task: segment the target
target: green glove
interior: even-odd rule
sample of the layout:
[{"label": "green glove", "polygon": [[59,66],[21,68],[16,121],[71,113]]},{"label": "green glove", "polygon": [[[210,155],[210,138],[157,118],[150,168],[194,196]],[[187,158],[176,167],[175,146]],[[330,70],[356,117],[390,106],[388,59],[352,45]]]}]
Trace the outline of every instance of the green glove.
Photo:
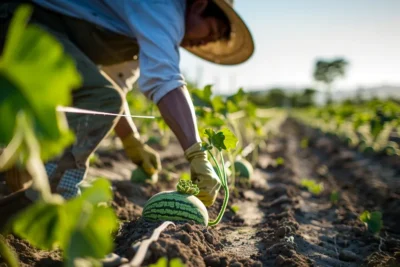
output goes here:
[{"label": "green glove", "polygon": [[205,206],[209,206],[213,205],[216,199],[219,190],[221,186],[220,180],[213,168],[210,162],[208,161],[206,151],[202,151],[201,147],[201,142],[194,144],[184,152],[185,157],[190,163],[191,179],[193,183],[197,184],[201,192],[197,196],[204,204]]},{"label": "green glove", "polygon": [[150,147],[143,143],[133,135],[130,135],[121,140],[123,144],[125,151],[127,155],[132,161],[134,163],[142,167],[144,171],[150,175],[153,175],[161,170],[161,164],[159,156],[157,152]]}]

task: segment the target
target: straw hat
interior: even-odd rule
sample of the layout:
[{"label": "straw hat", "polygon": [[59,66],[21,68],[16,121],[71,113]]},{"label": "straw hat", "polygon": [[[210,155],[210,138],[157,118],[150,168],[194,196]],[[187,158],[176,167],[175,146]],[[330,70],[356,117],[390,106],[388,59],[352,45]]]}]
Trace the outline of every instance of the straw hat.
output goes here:
[{"label": "straw hat", "polygon": [[216,5],[225,13],[231,24],[231,31],[229,40],[222,40],[195,47],[185,48],[186,50],[206,60],[217,64],[226,65],[234,65],[242,63],[251,57],[254,51],[254,44],[252,36],[249,30],[244,22],[233,8],[233,0],[213,0]]}]

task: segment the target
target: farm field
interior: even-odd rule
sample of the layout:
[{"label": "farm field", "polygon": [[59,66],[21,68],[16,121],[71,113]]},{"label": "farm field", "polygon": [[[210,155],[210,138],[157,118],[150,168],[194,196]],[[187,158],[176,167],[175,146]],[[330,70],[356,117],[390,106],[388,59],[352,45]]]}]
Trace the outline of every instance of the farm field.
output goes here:
[{"label": "farm field", "polygon": [[[221,223],[215,227],[207,227],[186,223],[169,226],[150,247],[144,265],[155,263],[160,257],[179,258],[188,266],[395,266],[400,264],[400,197],[400,165],[397,156],[395,164],[392,157],[364,155],[317,132],[289,117],[280,126],[281,134],[268,140],[265,147],[261,149],[253,176],[250,184],[238,183],[232,192],[227,210]],[[91,177],[105,176],[111,178],[114,192],[112,205],[122,223],[115,240],[115,253],[130,259],[135,255],[132,246],[149,236],[159,224],[141,220],[142,209],[147,199],[157,192],[173,189],[181,173],[188,171],[188,165],[181,157],[178,144],[174,140],[161,152],[163,166],[174,169],[167,177],[167,172],[162,173],[157,184],[135,184],[129,181],[129,176],[134,166],[122,153],[112,154],[106,150],[98,152],[99,159],[90,172]],[[45,252],[34,249],[25,242],[11,236],[6,239],[17,251],[22,262],[27,266],[51,266],[62,265],[59,252]],[[383,227],[380,235],[372,235],[359,217],[364,210],[380,210],[383,215]],[[303,179],[311,179],[323,185],[322,191],[317,194],[308,191],[302,184]],[[209,210],[210,217],[216,217],[223,198],[222,193],[216,205]],[[338,198],[332,201],[332,192],[338,192]],[[283,164],[274,164],[277,158],[283,159]],[[304,146],[304,140],[308,140],[308,145]]]},{"label": "farm field", "polygon": [[[124,117],[134,117],[121,136],[123,120],[105,116],[121,117],[121,114],[79,108],[73,97],[75,88],[81,93],[82,80],[73,60],[62,52],[62,45],[47,33],[27,23],[32,11],[28,5],[16,10],[0,60],[0,241],[0,267],[32,266],[105,267],[157,267],[326,266],[400,266],[400,99],[364,99],[361,95],[339,103],[332,100],[333,82],[343,76],[349,63],[344,58],[316,60],[313,80],[325,86],[326,101],[324,106],[318,106],[314,98],[317,90],[310,88],[294,92],[279,88],[258,92],[247,92],[242,88],[227,95],[218,95],[211,84],[200,88],[188,81],[185,89],[173,91],[182,97],[187,112],[165,111],[160,103],[155,104],[134,88],[121,103],[119,93],[115,111],[120,113],[124,103]],[[67,113],[81,113],[75,126],[73,115]],[[221,185],[214,205],[205,208],[215,200],[219,181]],[[80,184],[88,169],[88,177]],[[84,154],[78,157],[75,150]],[[187,131],[182,138],[179,133]]]}]

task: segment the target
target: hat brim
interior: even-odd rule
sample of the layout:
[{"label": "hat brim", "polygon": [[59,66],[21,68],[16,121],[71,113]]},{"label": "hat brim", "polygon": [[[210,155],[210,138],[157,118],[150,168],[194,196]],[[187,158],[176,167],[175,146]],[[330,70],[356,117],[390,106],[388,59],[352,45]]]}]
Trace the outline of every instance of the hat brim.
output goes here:
[{"label": "hat brim", "polygon": [[245,62],[251,57],[254,52],[254,42],[251,34],[248,28],[242,19],[235,11],[230,4],[229,4],[224,0],[213,0],[218,7],[225,13],[231,24],[231,32],[229,40],[221,40],[203,45],[192,47],[183,47],[188,51],[208,61],[222,65],[236,65]]}]

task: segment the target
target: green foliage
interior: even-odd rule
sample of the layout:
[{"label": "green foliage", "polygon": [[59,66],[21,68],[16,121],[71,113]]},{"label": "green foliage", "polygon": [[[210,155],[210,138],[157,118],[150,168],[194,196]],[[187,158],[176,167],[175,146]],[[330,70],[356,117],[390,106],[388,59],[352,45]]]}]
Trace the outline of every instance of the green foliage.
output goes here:
[{"label": "green foliage", "polygon": [[0,83],[3,87],[0,94],[0,114],[2,114],[2,126],[0,130],[0,144],[8,144],[15,134],[17,123],[17,114],[24,112],[27,117],[27,122],[33,125],[37,138],[42,148],[41,153],[42,159],[46,160],[60,153],[65,147],[73,141],[73,136],[68,129],[64,114],[56,112],[56,107],[60,105],[64,106],[71,103],[71,88],[79,87],[81,80],[72,60],[69,56],[63,54],[62,47],[54,38],[36,26],[25,26],[32,11],[30,7],[24,6],[18,9],[11,23],[4,50],[0,60]]},{"label": "green foliage", "polygon": [[330,196],[330,200],[332,204],[336,205],[339,202],[340,196],[339,192],[335,191],[331,192]]},{"label": "green foliage", "polygon": [[369,231],[375,234],[379,233],[382,227],[383,227],[382,214],[381,212],[377,211],[372,212],[366,211],[364,211],[360,216],[360,220],[365,223],[368,228]]},{"label": "green foliage", "polygon": [[240,209],[238,205],[233,205],[232,204],[231,209],[235,214],[237,214]]},{"label": "green foliage", "polygon": [[195,106],[199,106],[212,107],[211,99],[212,93],[212,85],[206,85],[202,90],[200,89],[192,89],[191,92],[193,102]]},{"label": "green foliage", "polygon": [[330,104],[332,100],[331,97],[331,85],[336,79],[345,75],[346,68],[349,63],[345,59],[339,58],[338,59],[328,60],[319,60],[316,62],[313,75],[315,80],[323,83],[326,85],[327,93],[327,103]]},{"label": "green foliage", "polygon": [[98,164],[100,161],[100,159],[97,153],[92,153],[89,158],[89,164],[91,165]]},{"label": "green foliage", "polygon": [[329,84],[331,83],[337,78],[345,75],[346,67],[349,63],[344,59],[342,59],[338,58],[340,59],[326,60],[318,60],[315,65],[314,76],[315,81],[320,81]]},{"label": "green foliage", "polygon": [[191,178],[190,173],[186,172],[182,172],[184,173],[181,173],[180,180],[191,180]]},{"label": "green foliage", "polygon": [[82,196],[65,202],[61,200],[50,203],[40,201],[28,207],[24,212],[19,214],[14,220],[12,226],[12,230],[19,236],[25,239],[37,248],[49,250],[59,248],[63,250],[66,258],[70,260],[87,257],[100,258],[112,251],[113,243],[111,233],[117,229],[117,219],[113,211],[110,207],[101,204],[112,200],[112,193],[110,187],[110,183],[104,179],[98,179],[88,188],[82,194]]},{"label": "green foliage", "polygon": [[0,254],[1,258],[7,266],[11,267],[15,267],[19,266],[18,261],[18,257],[16,253],[6,245],[6,241],[4,237],[0,233]]},{"label": "green foliage", "polygon": [[305,110],[298,110],[291,115],[307,124],[319,130],[329,136],[334,137],[338,137],[350,147],[355,147],[360,151],[364,153],[385,153],[389,155],[397,155],[399,151],[396,146],[390,140],[390,132],[396,132],[400,122],[400,105],[390,100],[373,100],[357,105],[341,104],[337,104],[324,107],[312,108]]},{"label": "green foliage", "polygon": [[301,184],[301,186],[306,187],[308,191],[314,195],[319,195],[323,192],[324,188],[323,183],[317,183],[313,180],[309,179],[302,179]]},{"label": "green foliage", "polygon": [[182,194],[195,195],[199,194],[199,190],[200,191],[197,185],[192,183],[192,181],[190,180],[179,180],[178,184],[177,185],[177,191]]},{"label": "green foliage", "polygon": [[275,162],[276,166],[280,166],[284,165],[285,160],[281,157],[279,157],[275,159]]},{"label": "green foliage", "polygon": [[[226,128],[221,131],[216,133],[213,129],[209,128],[204,130],[205,136],[208,136],[208,143],[206,142],[203,143],[203,149],[208,152],[213,161],[225,193],[224,200],[220,212],[215,220],[208,223],[210,226],[218,224],[221,220],[226,209],[229,199],[229,188],[227,176],[224,159],[222,151],[227,150],[233,149],[236,147],[237,141],[236,137],[234,135],[230,130]],[[218,162],[216,158],[211,151],[212,151],[214,147],[218,150],[221,161],[221,166]]]},{"label": "green foliage", "polygon": [[307,138],[303,138],[300,143],[300,147],[303,149],[305,149],[309,147],[309,139]]},{"label": "green foliage", "polygon": [[[96,266],[96,258],[101,258],[112,250],[113,245],[112,234],[117,228],[117,220],[113,210],[105,204],[113,198],[109,181],[98,179],[92,187],[85,189],[81,197],[66,201],[57,195],[52,195],[42,160],[46,160],[57,155],[73,141],[73,134],[69,131],[65,116],[56,111],[57,107],[71,104],[71,89],[80,86],[81,80],[73,60],[63,53],[62,47],[55,39],[37,26],[26,26],[32,11],[30,7],[24,5],[17,10],[11,24],[2,57],[0,59],[0,82],[3,86],[0,95],[0,112],[4,118],[0,132],[0,145],[7,145],[0,157],[0,169],[6,169],[18,163],[27,169],[33,180],[33,188],[39,191],[41,198],[13,218],[8,228],[38,248],[49,249],[59,248],[63,250],[67,266],[74,266],[79,259]],[[2,249],[1,255],[8,253]]]},{"label": "green foliage", "polygon": [[149,267],[185,267],[186,265],[182,263],[182,262],[179,258],[171,259],[168,263],[168,259],[165,257],[158,259],[157,263],[153,264],[150,264]]},{"label": "green foliage", "polygon": [[220,151],[224,150],[228,150],[232,149],[236,147],[238,141],[234,134],[227,128],[223,128],[221,131],[217,132],[210,128],[205,130],[205,135],[208,136],[208,145],[209,145],[216,148]]}]

